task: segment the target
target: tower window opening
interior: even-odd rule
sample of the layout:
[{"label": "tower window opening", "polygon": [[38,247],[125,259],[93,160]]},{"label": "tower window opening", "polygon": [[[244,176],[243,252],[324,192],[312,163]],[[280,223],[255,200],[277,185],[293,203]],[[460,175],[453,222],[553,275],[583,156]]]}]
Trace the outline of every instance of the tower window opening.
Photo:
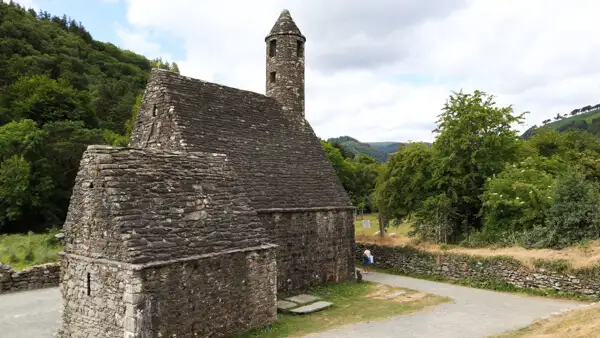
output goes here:
[{"label": "tower window opening", "polygon": [[276,53],[276,47],[277,43],[276,39],[272,39],[274,40],[270,40],[269,47],[269,55],[270,57],[274,57]]},{"label": "tower window opening", "polygon": [[156,116],[157,110],[156,104],[153,105],[152,116],[154,117]]},{"label": "tower window opening", "polygon": [[270,76],[269,78],[271,83],[274,83],[276,80],[276,72],[270,72]]},{"label": "tower window opening", "polygon": [[87,295],[90,296],[91,294],[91,285],[90,280],[91,282],[91,277],[90,273],[87,273]]},{"label": "tower window opening", "polygon": [[304,55],[304,43],[301,41],[297,41],[297,56],[299,57],[303,57]]}]

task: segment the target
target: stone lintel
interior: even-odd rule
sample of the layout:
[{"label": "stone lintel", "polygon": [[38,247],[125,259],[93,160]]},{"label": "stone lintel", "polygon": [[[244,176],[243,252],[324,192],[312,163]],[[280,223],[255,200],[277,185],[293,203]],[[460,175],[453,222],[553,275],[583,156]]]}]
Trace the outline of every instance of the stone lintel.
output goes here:
[{"label": "stone lintel", "polygon": [[229,250],[225,250],[218,252],[191,256],[177,259],[151,262],[140,264],[135,264],[100,258],[92,258],[75,254],[60,252],[59,254],[64,257],[77,259],[89,262],[99,263],[116,266],[120,268],[136,271],[142,270],[148,268],[157,267],[167,265],[187,262],[228,255],[237,253],[267,250],[276,248],[279,246],[275,244],[267,244],[259,246]]}]

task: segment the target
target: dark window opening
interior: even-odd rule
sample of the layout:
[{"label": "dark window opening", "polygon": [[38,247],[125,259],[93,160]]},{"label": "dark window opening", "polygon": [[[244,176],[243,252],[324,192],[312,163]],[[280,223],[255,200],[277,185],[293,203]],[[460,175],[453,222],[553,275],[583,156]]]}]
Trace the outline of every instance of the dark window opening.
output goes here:
[{"label": "dark window opening", "polygon": [[157,108],[155,103],[153,106],[152,116],[155,117],[157,112]]},{"label": "dark window opening", "polygon": [[93,182],[90,182],[89,187],[89,188],[93,188],[94,186]]},{"label": "dark window opening", "polygon": [[90,296],[91,294],[91,287],[90,283],[91,277],[90,273],[87,273],[87,295]]},{"label": "dark window opening", "polygon": [[269,56],[271,57],[275,56],[276,52],[276,40],[274,39],[272,40],[270,40],[269,47]]},{"label": "dark window opening", "polygon": [[273,83],[276,81],[276,72],[270,72],[270,82]]},{"label": "dark window opening", "polygon": [[304,43],[301,41],[297,41],[297,56],[299,57],[303,57],[304,55],[304,46],[303,48]]}]

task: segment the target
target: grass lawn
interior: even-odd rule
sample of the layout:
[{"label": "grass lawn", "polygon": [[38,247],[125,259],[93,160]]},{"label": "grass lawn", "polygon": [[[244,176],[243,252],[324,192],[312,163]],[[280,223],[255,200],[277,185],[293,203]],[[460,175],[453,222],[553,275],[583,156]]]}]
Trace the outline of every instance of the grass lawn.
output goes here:
[{"label": "grass lawn", "polygon": [[[298,337],[311,333],[323,331],[344,325],[372,320],[379,320],[391,317],[410,313],[451,300],[449,298],[426,294],[410,290],[368,282],[357,283],[352,281],[347,283],[335,284],[315,288],[309,293],[320,297],[324,300],[332,302],[333,306],[322,311],[306,315],[297,315],[282,313],[278,313],[278,322],[266,328],[256,329],[238,336],[242,338],[255,337]],[[407,291],[402,295],[394,295],[399,291]],[[395,297],[385,298],[391,295]]]},{"label": "grass lawn", "polygon": [[61,251],[62,247],[58,239],[54,235],[59,231],[49,231],[51,232],[40,234],[22,234],[0,235],[0,262],[11,265],[16,270],[20,270],[26,267],[36,265],[58,261],[60,257],[56,254]]},{"label": "grass lawn", "polygon": [[[357,238],[370,237],[374,237],[375,233],[379,231],[379,227],[378,216],[376,213],[371,214],[357,215],[354,226],[355,228],[355,235]],[[409,223],[405,223],[395,227],[390,227],[386,235],[394,233],[399,237],[407,237],[408,233],[411,229]],[[370,220],[370,228],[364,228],[362,221],[363,220]]]},{"label": "grass lawn", "polygon": [[494,337],[497,338],[532,338],[536,337],[557,338],[577,338],[600,337],[600,309],[600,304],[570,311],[564,314],[554,317],[537,321],[530,326],[513,331],[506,332]]}]

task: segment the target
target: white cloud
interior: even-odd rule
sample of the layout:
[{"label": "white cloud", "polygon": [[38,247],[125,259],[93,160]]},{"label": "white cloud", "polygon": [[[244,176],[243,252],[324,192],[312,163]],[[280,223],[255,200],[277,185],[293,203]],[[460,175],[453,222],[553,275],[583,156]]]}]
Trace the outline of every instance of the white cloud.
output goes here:
[{"label": "white cloud", "polygon": [[[185,75],[264,93],[264,40],[282,8],[288,8],[300,28],[307,37],[306,114],[317,134],[322,137],[349,135],[363,141],[404,140],[433,140],[431,130],[450,91],[479,89],[496,95],[500,104],[512,104],[517,111],[531,111],[527,123],[532,125],[557,114],[600,101],[600,41],[596,38],[600,32],[594,16],[600,12],[600,3],[592,0],[574,0],[568,3],[557,0],[500,1],[450,0],[442,2],[430,0],[384,0],[369,2],[356,0],[250,1],[223,0],[216,2],[185,0],[128,0],[127,19],[135,31],[120,31],[120,36],[139,48],[135,50],[151,56],[164,53],[160,45],[148,41],[149,35],[138,33],[158,29],[182,42],[185,54],[182,60],[176,60]],[[405,80],[414,76],[432,80],[426,83]]]},{"label": "white cloud", "polygon": [[163,52],[160,44],[152,41],[150,37],[147,33],[139,31],[135,31],[124,27],[119,24],[115,24],[115,29],[120,42],[118,45],[122,48],[127,49],[146,56],[151,59],[161,57],[166,60],[172,59],[171,54]]}]

